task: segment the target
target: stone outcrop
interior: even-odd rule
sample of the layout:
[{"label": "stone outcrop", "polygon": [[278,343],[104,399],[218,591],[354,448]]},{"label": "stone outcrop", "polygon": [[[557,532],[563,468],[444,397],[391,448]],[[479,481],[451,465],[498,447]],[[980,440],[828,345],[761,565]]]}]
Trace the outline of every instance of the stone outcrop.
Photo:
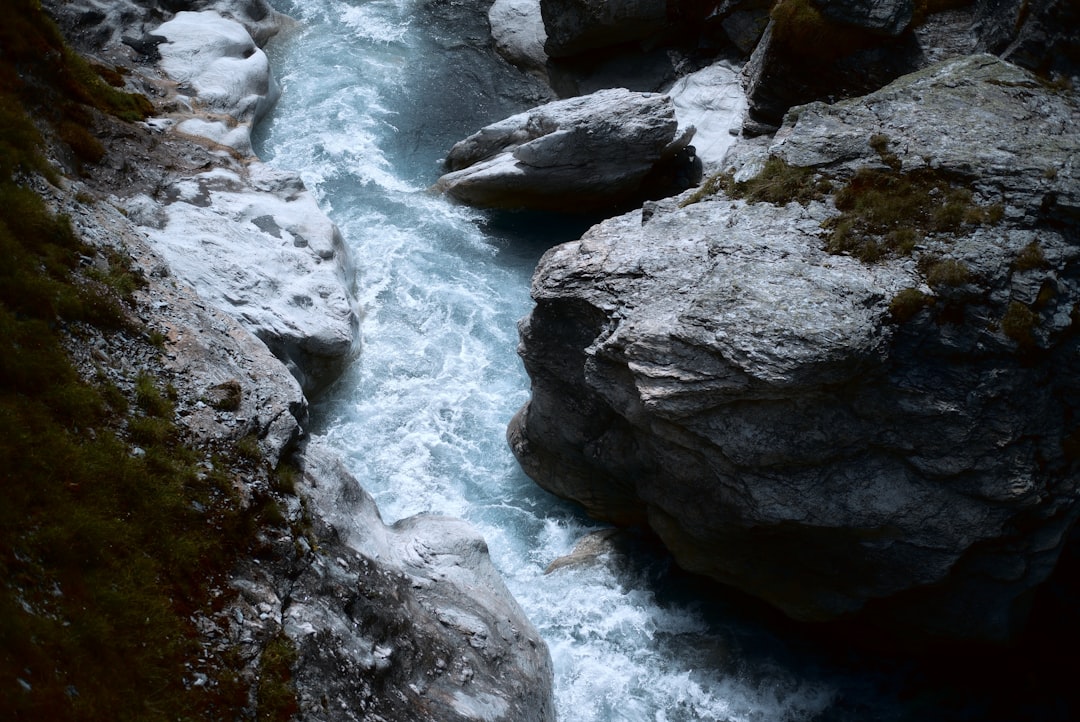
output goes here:
[{"label": "stone outcrop", "polygon": [[[140,372],[149,372],[176,390],[176,418],[197,448],[224,450],[245,436],[257,439],[260,455],[270,468],[289,462],[301,467],[296,487],[282,497],[288,524],[263,528],[260,558],[243,560],[220,593],[223,604],[214,614],[197,614],[197,625],[210,652],[230,651],[246,662],[229,671],[256,684],[260,658],[270,641],[285,634],[297,651],[290,674],[304,720],[350,720],[378,714],[385,718],[459,722],[489,720],[550,722],[553,718],[551,666],[546,647],[493,568],[484,541],[463,521],[431,517],[410,518],[390,527],[383,524],[374,502],[328,448],[304,436],[308,404],[296,380],[266,346],[234,319],[206,302],[191,287],[179,282],[151,239],[111,202],[86,204],[75,199],[91,189],[78,184],[46,195],[54,210],[69,215],[79,236],[93,248],[131,254],[132,270],[148,281],[135,293],[136,309],[147,330],[162,336],[160,354],[146,353],[121,335],[93,337],[70,349],[81,367],[123,388]],[[241,494],[250,499],[268,494],[266,468],[245,474]],[[192,660],[192,679],[210,684],[213,671]]]},{"label": "stone outcrop", "polygon": [[[266,39],[292,21],[254,2],[230,14],[227,4],[209,5],[214,10],[183,11],[163,22],[151,14],[137,22],[134,9],[102,20],[95,34],[114,39],[120,32],[103,32],[110,21],[127,18],[129,32],[140,31],[152,39],[161,75],[132,75],[133,86],[158,99],[160,114],[146,123],[151,133],[141,139],[129,138],[125,152],[115,154],[93,177],[103,191],[120,195],[130,218],[140,224],[178,277],[195,288],[204,299],[237,319],[278,355],[310,395],[332,382],[357,350],[359,314],[353,290],[353,268],[339,233],[295,174],[271,169],[252,155],[251,128],[274,103],[279,92],[266,58],[254,38]],[[139,58],[129,46],[113,44],[102,50],[113,62],[135,63]]]},{"label": "stone outcrop", "polygon": [[[819,184],[817,200],[773,206],[699,192],[605,221],[574,242],[554,248],[540,261],[531,290],[537,306],[521,326],[521,354],[532,381],[532,398],[511,423],[507,438],[524,469],[545,488],[581,503],[595,517],[623,524],[648,523],[684,567],[759,596],[799,620],[853,618],[909,634],[976,639],[1005,639],[1022,627],[1031,590],[1048,577],[1077,514],[1077,341],[1073,310],[1080,301],[1077,97],[987,55],[939,64],[856,100],[796,108],[768,151],[845,189],[858,172],[925,174],[957,184],[973,218],[957,232],[929,232],[914,248],[871,264],[824,250],[840,211]],[[750,157],[731,182],[750,180],[763,161]],[[917,307],[902,314],[897,298],[919,298]],[[998,224],[974,220],[996,205]]]},{"label": "stone outcrop", "polygon": [[386,719],[477,720],[548,722],[554,719],[551,663],[543,641],[505,587],[491,563],[484,540],[464,521],[442,517],[416,516],[385,527],[373,500],[343,468],[338,457],[315,441],[304,450],[301,492],[325,513],[316,532],[329,545],[294,581],[287,594],[275,598],[287,634],[296,641],[304,662],[297,680],[302,714],[305,719],[351,719],[345,709],[355,714],[376,713]]},{"label": "stone outcrop", "polygon": [[672,159],[689,142],[692,132],[680,132],[670,96],[610,89],[586,96],[550,103],[492,124],[454,145],[445,161],[449,172],[440,178],[435,187],[458,201],[481,207],[511,209],[533,209],[581,212],[609,208],[636,198],[647,186],[647,177],[661,164]]},{"label": "stone outcrop", "polygon": [[204,137],[248,155],[252,154],[250,134],[252,128],[277,101],[280,91],[265,54],[242,24],[210,10],[201,12],[181,12],[153,30],[153,37],[162,39],[157,47],[161,69],[178,84],[176,101],[197,110],[194,117],[179,121],[177,131]]},{"label": "stone outcrop", "polygon": [[951,9],[935,13],[908,0],[883,0],[879,2],[849,2],[845,0],[786,0],[772,11],[773,20],[752,53],[745,69],[751,119],[750,132],[773,131],[788,108],[815,100],[832,100],[871,92],[900,76],[948,57],[987,51],[1046,77],[1080,77],[1080,44],[1076,30],[1080,25],[1080,11],[1067,0],[981,0],[975,3],[953,3]]},{"label": "stone outcrop", "polygon": [[974,30],[978,40],[976,50],[992,53],[1021,66],[1051,76],[1080,77],[1080,13],[1080,6],[1068,0],[979,0],[975,4]]}]

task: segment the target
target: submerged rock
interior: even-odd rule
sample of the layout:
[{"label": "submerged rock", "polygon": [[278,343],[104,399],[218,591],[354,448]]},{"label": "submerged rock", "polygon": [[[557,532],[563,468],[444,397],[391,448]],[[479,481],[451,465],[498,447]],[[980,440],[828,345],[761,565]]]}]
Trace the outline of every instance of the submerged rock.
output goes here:
[{"label": "submerged rock", "polygon": [[[985,55],[938,65],[857,100],[795,109],[769,152],[830,177],[833,191],[868,173],[929,173],[954,183],[971,219],[946,231],[929,231],[907,256],[901,251],[871,264],[824,250],[840,213],[821,185],[807,205],[756,203],[699,193],[606,221],[543,256],[533,280],[534,311],[521,323],[521,354],[532,381],[532,398],[509,425],[509,442],[526,472],[553,493],[579,501],[597,519],[651,525],[682,566],[758,596],[800,620],[822,620],[853,616],[906,634],[1004,640],[1023,626],[1031,590],[1048,577],[1077,514],[1077,342],[1073,310],[1080,301],[1080,240],[1078,236],[1077,95],[1048,88],[1029,73]],[[905,313],[897,299],[911,297],[920,303]],[[752,162],[735,179],[752,177]]]},{"label": "submerged rock", "polygon": [[457,200],[480,207],[511,209],[533,209],[579,212],[611,207],[638,196],[656,165],[672,159],[689,141],[693,131],[680,133],[671,97],[652,93],[637,93],[622,89],[609,89],[586,96],[550,103],[492,124],[453,146],[445,162],[450,172],[440,178],[435,187]]}]

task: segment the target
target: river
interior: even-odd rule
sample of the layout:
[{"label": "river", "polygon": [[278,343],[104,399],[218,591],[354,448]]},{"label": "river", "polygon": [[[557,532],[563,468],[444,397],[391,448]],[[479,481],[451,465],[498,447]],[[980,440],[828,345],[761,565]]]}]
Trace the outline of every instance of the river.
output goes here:
[{"label": "river", "polygon": [[[691,583],[670,572],[667,558],[631,537],[632,555],[601,564],[562,568],[545,576],[545,567],[598,525],[534,485],[518,468],[504,440],[506,423],[528,397],[528,381],[516,353],[516,322],[530,310],[529,278],[544,249],[580,234],[584,226],[535,218],[508,220],[452,205],[427,190],[440,173],[439,161],[454,141],[527,105],[531,92],[516,71],[479,51],[483,27],[457,20],[449,3],[396,0],[277,0],[274,5],[300,21],[298,27],[276,38],[267,49],[283,90],[279,104],[256,133],[257,151],[269,164],[298,171],[342,232],[356,261],[363,350],[340,382],[314,407],[315,431],[326,436],[377,501],[386,522],[426,511],[470,520],[487,539],[496,566],[548,644],[555,664],[557,713],[564,722],[724,720],[775,722],[839,718],[835,702],[853,694],[851,681],[842,690],[812,655],[794,651],[739,605],[696,602]],[[525,86],[515,94],[502,91],[509,85]]]}]

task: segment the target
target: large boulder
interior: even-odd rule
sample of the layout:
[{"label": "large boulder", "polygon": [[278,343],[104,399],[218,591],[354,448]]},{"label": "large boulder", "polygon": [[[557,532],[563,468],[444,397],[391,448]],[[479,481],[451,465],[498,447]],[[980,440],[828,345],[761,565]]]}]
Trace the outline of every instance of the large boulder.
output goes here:
[{"label": "large boulder", "polygon": [[181,131],[206,138],[251,155],[251,129],[277,101],[280,89],[271,71],[267,57],[243,25],[214,11],[192,12],[184,11],[157,27],[153,35],[165,40],[158,47],[161,69],[178,84],[177,93],[181,102],[192,104],[200,111],[197,117],[183,120],[178,124]]},{"label": "large boulder", "polygon": [[353,288],[354,272],[341,235],[296,174],[273,169],[254,158],[250,138],[251,128],[276,100],[278,91],[266,57],[244,25],[213,10],[181,13],[154,27],[164,76],[154,86],[162,115],[148,121],[151,139],[119,140],[130,145],[128,157],[117,159],[99,173],[99,182],[126,196],[121,202],[131,219],[141,226],[180,279],[194,287],[204,300],[238,320],[284,362],[309,395],[333,382],[357,350],[359,315]]},{"label": "large boulder", "polygon": [[835,19],[806,0],[786,0],[773,10],[772,17],[744,68],[750,115],[753,121],[775,130],[790,107],[823,98],[849,97],[872,91],[924,64],[923,55],[914,33],[904,32],[893,34],[881,31],[875,19],[849,16],[843,21]]},{"label": "large boulder", "polygon": [[608,208],[634,198],[642,191],[648,177],[662,162],[671,161],[689,141],[692,133],[680,132],[671,97],[653,93],[637,93],[622,89],[609,89],[586,96],[550,103],[490,125],[453,146],[445,162],[450,172],[440,178],[435,187],[461,202],[481,207],[511,209],[537,209],[574,212]]},{"label": "large boulder", "polygon": [[492,36],[497,50],[510,62],[523,68],[543,74],[548,60],[545,45],[547,36],[540,10],[540,0],[495,0],[489,9],[488,16]]},{"label": "large boulder", "polygon": [[[652,526],[683,567],[747,591],[803,621],[854,617],[908,634],[1003,640],[1022,627],[1031,590],[1048,577],[1078,512],[1078,345],[1074,309],[1080,301],[1080,186],[1072,160],[1080,150],[1077,95],[1047,88],[1036,77],[987,55],[934,66],[862,99],[795,109],[771,148],[770,175],[753,176],[761,161],[748,163],[728,184],[734,194],[751,187],[777,205],[700,192],[603,222],[578,241],[551,249],[539,263],[531,289],[537,305],[521,326],[521,353],[532,382],[532,398],[510,424],[509,441],[524,470],[548,490],[581,503],[597,519]],[[867,207],[841,215],[822,180],[826,177],[846,210],[874,177],[890,186],[933,179],[921,203],[944,209],[925,237],[872,263],[826,249],[845,225],[866,222]],[[805,206],[778,196],[795,164],[811,168]]]}]

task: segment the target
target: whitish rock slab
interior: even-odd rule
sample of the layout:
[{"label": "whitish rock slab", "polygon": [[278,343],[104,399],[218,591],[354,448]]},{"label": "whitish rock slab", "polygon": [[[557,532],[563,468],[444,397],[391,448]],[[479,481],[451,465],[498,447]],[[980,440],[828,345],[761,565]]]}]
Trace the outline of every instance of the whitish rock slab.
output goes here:
[{"label": "whitish rock slab", "polygon": [[445,162],[450,171],[439,179],[435,188],[466,204],[491,208],[556,210],[571,212],[610,207],[633,197],[641,190],[650,172],[662,161],[670,160],[689,141],[691,133],[681,133],[671,96],[609,88],[589,95],[550,103],[492,124],[453,146]]}]

